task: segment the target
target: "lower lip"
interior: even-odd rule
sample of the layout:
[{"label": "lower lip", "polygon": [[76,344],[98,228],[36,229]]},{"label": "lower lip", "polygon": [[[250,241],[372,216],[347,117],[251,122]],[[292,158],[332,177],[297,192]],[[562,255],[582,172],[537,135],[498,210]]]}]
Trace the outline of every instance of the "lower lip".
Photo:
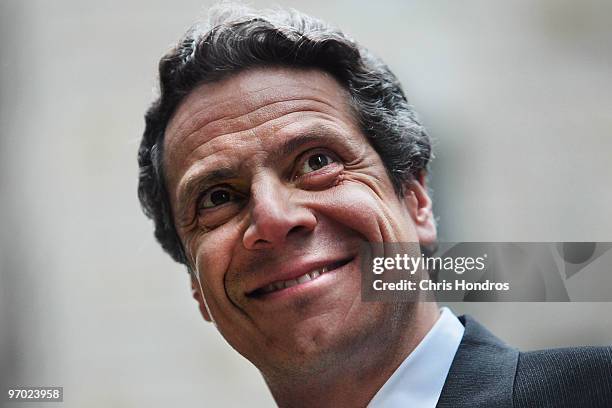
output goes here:
[{"label": "lower lip", "polygon": [[354,258],[345,264],[337,268],[320,275],[315,279],[294,286],[263,294],[255,298],[257,300],[263,300],[268,301],[284,299],[309,293],[327,284],[337,277],[337,273],[343,271],[352,265],[356,258]]}]

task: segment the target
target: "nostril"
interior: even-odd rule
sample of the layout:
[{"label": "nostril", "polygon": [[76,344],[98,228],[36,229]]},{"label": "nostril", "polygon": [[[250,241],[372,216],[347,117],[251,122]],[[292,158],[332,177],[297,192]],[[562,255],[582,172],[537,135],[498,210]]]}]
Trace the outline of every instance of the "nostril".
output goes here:
[{"label": "nostril", "polygon": [[259,246],[268,244],[269,242],[264,239],[259,239],[255,241],[254,245]]},{"label": "nostril", "polygon": [[297,234],[303,233],[309,231],[309,228],[308,228],[304,226],[299,226],[299,225],[294,227],[289,230],[288,235]]},{"label": "nostril", "polygon": [[283,201],[279,203],[273,203],[266,201],[252,207],[251,213],[251,221],[244,233],[243,242],[246,249],[262,249],[282,245],[288,237],[292,236],[298,239],[307,235],[315,229],[317,222],[316,217],[307,209],[303,207],[291,205]]}]

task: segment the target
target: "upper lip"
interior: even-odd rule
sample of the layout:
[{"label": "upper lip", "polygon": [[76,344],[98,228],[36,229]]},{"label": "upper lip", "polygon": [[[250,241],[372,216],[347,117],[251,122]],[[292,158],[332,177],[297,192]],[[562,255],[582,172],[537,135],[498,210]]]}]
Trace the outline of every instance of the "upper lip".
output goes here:
[{"label": "upper lip", "polygon": [[263,273],[261,278],[253,281],[246,291],[246,296],[253,295],[261,289],[274,282],[295,279],[309,272],[329,266],[331,270],[343,265],[353,260],[354,256],[348,255],[341,257],[337,257],[311,261],[298,259],[294,261],[288,261],[287,264],[268,273]]}]

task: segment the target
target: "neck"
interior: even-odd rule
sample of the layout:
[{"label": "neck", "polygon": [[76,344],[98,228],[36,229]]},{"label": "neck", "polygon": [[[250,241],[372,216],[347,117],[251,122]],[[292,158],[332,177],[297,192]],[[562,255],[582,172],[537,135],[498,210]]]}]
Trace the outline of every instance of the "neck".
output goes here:
[{"label": "neck", "polygon": [[306,372],[294,370],[290,373],[262,373],[279,407],[333,407],[342,406],[365,407],[383,385],[410,353],[414,350],[436,322],[439,316],[438,305],[433,302],[414,303],[412,317],[405,322],[400,322],[394,329],[377,336],[372,336],[373,340],[362,345],[357,350],[353,349],[348,353],[317,370]]}]

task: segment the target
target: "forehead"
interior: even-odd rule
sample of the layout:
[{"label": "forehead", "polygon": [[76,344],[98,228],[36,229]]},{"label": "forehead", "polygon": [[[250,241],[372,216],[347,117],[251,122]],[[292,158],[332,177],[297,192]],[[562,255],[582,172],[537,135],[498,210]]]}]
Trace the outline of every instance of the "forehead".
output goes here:
[{"label": "forehead", "polygon": [[253,133],[260,128],[281,128],[288,125],[301,113],[333,122],[337,120],[347,123],[355,123],[353,115],[348,103],[348,92],[330,75],[320,70],[273,67],[262,67],[241,72],[230,76],[218,82],[203,84],[194,89],[181,103],[171,119],[166,130],[164,144],[164,162],[167,180],[171,184],[180,176],[181,168],[189,165],[202,158],[202,153],[212,145],[234,135],[236,140],[246,139],[235,137],[245,132]]}]

